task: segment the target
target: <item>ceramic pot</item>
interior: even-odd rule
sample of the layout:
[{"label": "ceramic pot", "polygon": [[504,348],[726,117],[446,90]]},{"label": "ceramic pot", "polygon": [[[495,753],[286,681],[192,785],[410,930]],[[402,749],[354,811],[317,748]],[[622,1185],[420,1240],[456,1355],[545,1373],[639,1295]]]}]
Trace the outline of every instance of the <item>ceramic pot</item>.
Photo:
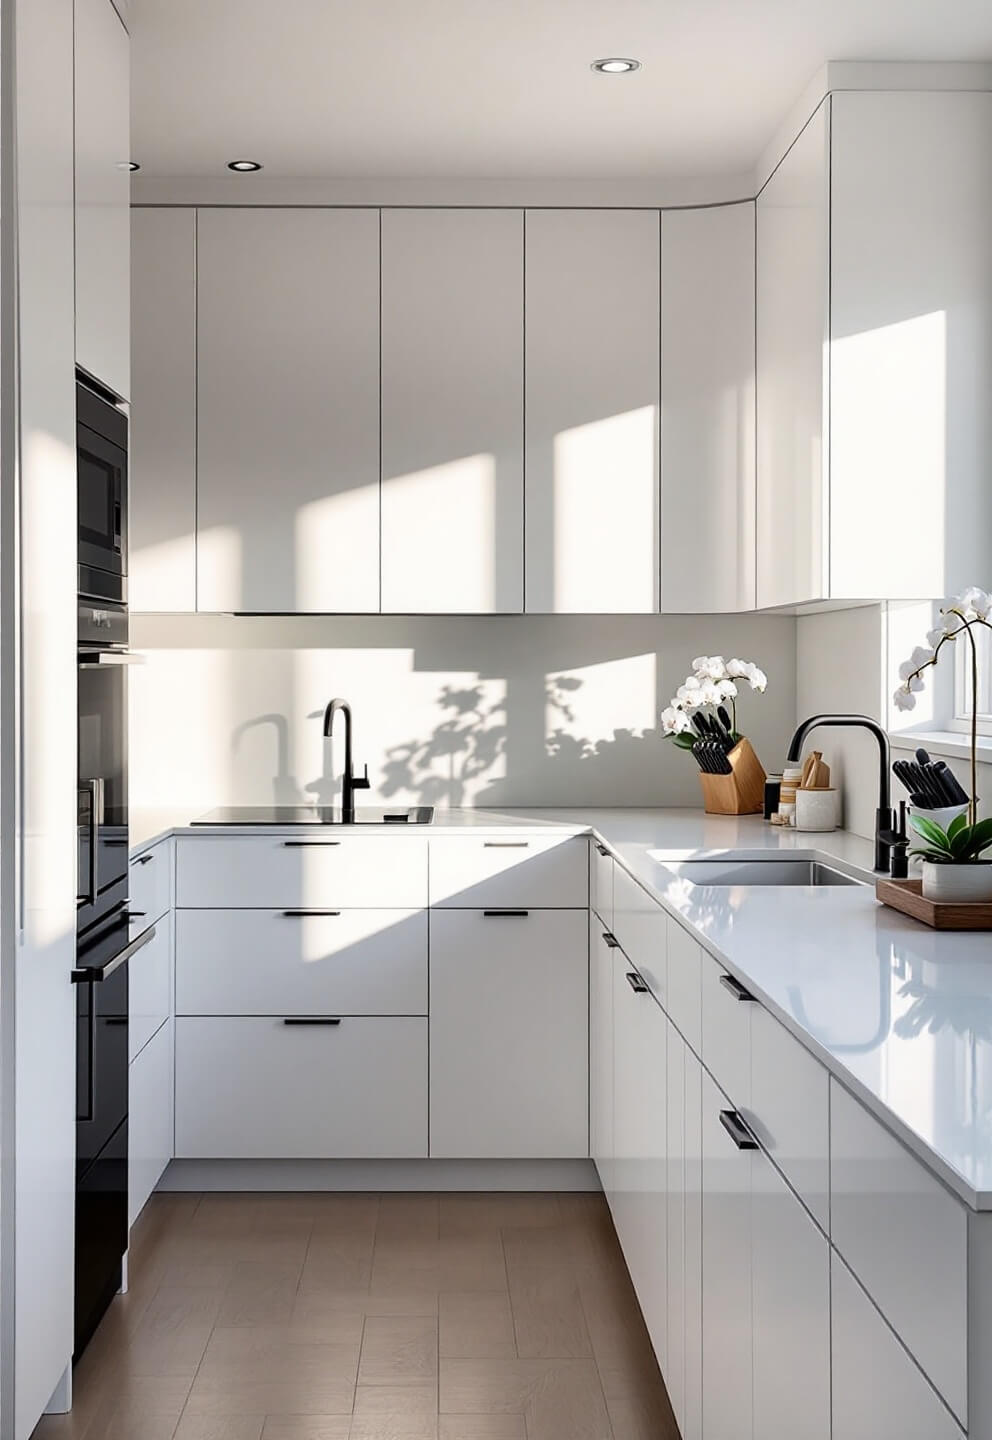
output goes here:
[{"label": "ceramic pot", "polygon": [[837,828],[839,811],[838,791],[830,787],[797,789],[794,825],[798,831],[815,832],[833,831]]},{"label": "ceramic pot", "polygon": [[992,862],[987,861],[956,864],[946,864],[923,861],[922,866],[922,891],[924,898],[935,902],[952,903],[979,903],[992,901]]}]

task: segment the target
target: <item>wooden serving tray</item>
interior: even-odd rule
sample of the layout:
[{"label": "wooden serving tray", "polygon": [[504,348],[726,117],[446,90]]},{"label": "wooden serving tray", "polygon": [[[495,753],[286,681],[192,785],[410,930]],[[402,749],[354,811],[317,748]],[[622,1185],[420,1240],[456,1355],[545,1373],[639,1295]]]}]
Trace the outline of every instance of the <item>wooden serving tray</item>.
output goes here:
[{"label": "wooden serving tray", "polygon": [[918,879],[896,880],[879,879],[876,883],[876,896],[881,902],[910,916],[935,929],[942,930],[973,931],[992,930],[992,902],[948,903],[928,900],[922,896],[922,881]]}]

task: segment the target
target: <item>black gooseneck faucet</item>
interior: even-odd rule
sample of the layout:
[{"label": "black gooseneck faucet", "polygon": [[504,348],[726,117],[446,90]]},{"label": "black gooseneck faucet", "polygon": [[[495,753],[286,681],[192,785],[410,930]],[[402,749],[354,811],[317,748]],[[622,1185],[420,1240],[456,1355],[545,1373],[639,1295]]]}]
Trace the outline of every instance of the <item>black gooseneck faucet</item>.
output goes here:
[{"label": "black gooseneck faucet", "polygon": [[354,791],[370,788],[367,764],[364,768],[364,777],[355,777],[353,768],[352,751],[352,717],[350,704],[343,699],[335,698],[330,701],[325,710],[323,732],[325,739],[332,736],[335,715],[339,711],[343,712],[345,720],[345,747],[344,770],[342,780],[342,819],[344,823],[354,823],[355,815]]},{"label": "black gooseneck faucet", "polygon": [[882,837],[887,832],[891,832],[893,825],[890,784],[890,748],[887,734],[877,722],[865,715],[821,714],[803,721],[796,730],[789,748],[787,759],[790,764],[798,762],[806,736],[815,728],[823,726],[864,728],[875,736],[879,749],[879,790],[875,829],[875,872],[889,873],[889,842]]}]

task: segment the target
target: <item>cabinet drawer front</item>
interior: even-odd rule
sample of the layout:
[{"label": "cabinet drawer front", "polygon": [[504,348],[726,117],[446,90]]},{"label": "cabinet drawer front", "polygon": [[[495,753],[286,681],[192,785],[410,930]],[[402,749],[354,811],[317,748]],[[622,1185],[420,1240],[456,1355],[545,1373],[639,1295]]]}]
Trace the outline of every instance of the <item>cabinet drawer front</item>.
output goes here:
[{"label": "cabinet drawer front", "polygon": [[511,834],[499,838],[447,837],[430,841],[430,904],[452,908],[523,907],[585,908],[588,904],[587,842],[581,837],[527,837]]},{"label": "cabinet drawer front", "polygon": [[172,859],[173,849],[171,840],[165,840],[130,860],[128,882],[129,908],[135,917],[131,924],[132,938],[167,912],[172,905]]},{"label": "cabinet drawer front", "polygon": [[172,914],[167,913],[155,923],[155,936],[128,961],[128,1004],[129,1022],[128,1037],[129,1059],[133,1060],[171,1014],[172,940]]},{"label": "cabinet drawer front", "polygon": [[827,1070],[764,1008],[754,1004],[751,1008],[751,1085],[750,1106],[745,1108],[745,1120],[825,1232],[829,1232],[829,1079]]},{"label": "cabinet drawer front", "polygon": [[129,1226],[133,1225],[173,1155],[174,1128],[173,1094],[173,1024],[171,1020],[162,1026],[131,1063],[129,1071],[128,1160],[128,1204]]},{"label": "cabinet drawer front", "polygon": [[182,1158],[422,1158],[427,1156],[427,1118],[428,1047],[426,1018],[346,1018],[336,1025],[286,1025],[281,1018],[237,1017],[186,1017],[176,1020],[176,1155]]},{"label": "cabinet drawer front", "polygon": [[667,966],[668,916],[661,906],[618,865],[614,875],[614,933],[626,955],[663,1007],[667,1008]]},{"label": "cabinet drawer front", "polygon": [[750,1106],[751,1028],[752,1013],[757,1007],[747,992],[707,953],[702,954],[702,1061],[737,1109],[744,1109]]},{"label": "cabinet drawer front", "polygon": [[179,839],[177,850],[177,907],[199,908],[421,908],[427,901],[427,845],[417,837],[316,836],[302,829],[300,834],[236,837],[216,836]]},{"label": "cabinet drawer front", "polygon": [[833,1440],[963,1440],[965,1435],[835,1252],[831,1258],[832,1294],[832,1340]]},{"label": "cabinet drawer front", "polygon": [[449,1158],[567,1158],[588,1156],[588,1018],[587,911],[534,911],[525,916],[446,911],[432,913],[430,971],[431,1155]]},{"label": "cabinet drawer front", "polygon": [[835,1246],[962,1424],[967,1425],[967,1213],[964,1207],[842,1087],[831,1080],[831,1237]]},{"label": "cabinet drawer front", "polygon": [[696,940],[675,921],[668,918],[667,1011],[684,1038],[697,1054],[701,1052],[702,1036],[701,993],[703,964],[708,962]]},{"label": "cabinet drawer front", "polygon": [[612,930],[614,919],[614,860],[607,848],[598,841],[592,840],[590,844],[590,906],[601,919],[606,930]]},{"label": "cabinet drawer front", "polygon": [[176,1014],[190,1015],[282,1015],[286,1013],[360,1015],[427,1015],[427,912],[423,910],[346,910],[324,915],[251,910],[179,910],[177,916]]},{"label": "cabinet drawer front", "polygon": [[719,1120],[722,1112],[728,1109],[728,1101],[707,1073],[703,1073],[701,1141],[702,1159],[701,1242],[702,1264],[702,1431],[707,1440],[744,1440],[752,1435],[752,1365],[751,1180],[754,1151],[740,1150]]}]

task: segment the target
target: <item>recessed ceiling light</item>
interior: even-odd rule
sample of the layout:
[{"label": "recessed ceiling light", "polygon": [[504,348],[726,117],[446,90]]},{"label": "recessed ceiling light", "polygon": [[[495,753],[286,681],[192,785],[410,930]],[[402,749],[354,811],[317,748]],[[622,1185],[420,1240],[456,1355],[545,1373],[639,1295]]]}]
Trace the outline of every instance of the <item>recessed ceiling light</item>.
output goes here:
[{"label": "recessed ceiling light", "polygon": [[632,58],[610,57],[594,61],[591,66],[592,70],[608,74],[620,74],[635,71],[640,68],[640,62]]},{"label": "recessed ceiling light", "polygon": [[249,160],[235,160],[228,163],[227,168],[233,171],[240,172],[252,172],[259,171],[263,168],[260,162]]}]

